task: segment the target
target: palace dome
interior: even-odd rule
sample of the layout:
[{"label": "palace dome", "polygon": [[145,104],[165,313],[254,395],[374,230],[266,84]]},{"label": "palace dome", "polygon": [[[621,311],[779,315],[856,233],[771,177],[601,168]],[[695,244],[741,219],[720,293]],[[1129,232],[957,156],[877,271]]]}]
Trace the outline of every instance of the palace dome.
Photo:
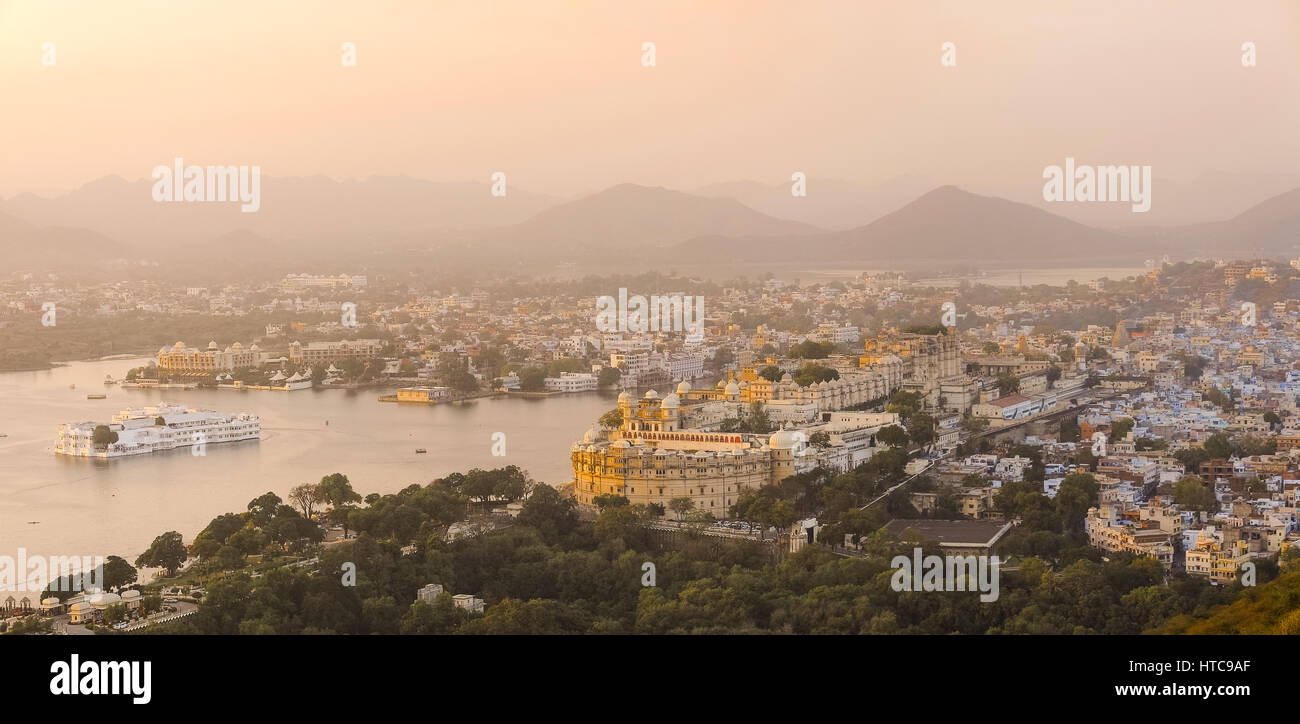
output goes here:
[{"label": "palace dome", "polygon": [[676,392],[677,395],[684,395],[692,391],[692,387],[688,381],[684,380],[679,383]]},{"label": "palace dome", "polygon": [[674,409],[679,407],[680,401],[678,395],[674,393],[671,393],[662,399],[659,407],[666,409]]},{"label": "palace dome", "polygon": [[659,396],[656,390],[652,389],[646,392],[643,399],[658,399]]},{"label": "palace dome", "polygon": [[801,440],[800,435],[788,428],[788,426],[771,435],[768,442],[770,447],[774,450],[782,450],[793,449]]},{"label": "palace dome", "polygon": [[728,382],[723,392],[728,395],[740,395],[740,388],[738,384],[733,380]]}]

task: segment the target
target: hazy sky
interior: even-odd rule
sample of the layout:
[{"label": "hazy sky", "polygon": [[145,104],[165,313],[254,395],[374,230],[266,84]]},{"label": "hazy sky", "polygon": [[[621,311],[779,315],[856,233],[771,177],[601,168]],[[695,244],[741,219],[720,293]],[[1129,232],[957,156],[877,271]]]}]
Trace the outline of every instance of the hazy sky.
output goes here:
[{"label": "hazy sky", "polygon": [[[506,171],[512,186],[554,194],[577,194],[625,181],[684,188],[739,178],[786,184],[793,171],[872,184],[905,174],[992,190],[1041,188],[1041,169],[1070,155],[1085,164],[1152,164],[1156,176],[1187,180],[1213,170],[1241,174],[1290,172],[1300,167],[1300,1],[1061,2],[697,0],[526,0],[290,2],[286,0],[0,0],[0,194],[61,192],[108,173],[136,180],[177,156],[198,164],[258,164],[267,176],[326,174],[335,178],[401,174],[438,180],[488,180],[493,171]],[[956,68],[940,65],[942,43],[956,44]],[[642,67],[642,42],[656,43],[656,67]],[[1257,67],[1243,68],[1241,45],[1256,43]],[[356,43],[357,67],[342,66],[342,43]],[[44,42],[55,43],[55,66],[41,65]]]}]

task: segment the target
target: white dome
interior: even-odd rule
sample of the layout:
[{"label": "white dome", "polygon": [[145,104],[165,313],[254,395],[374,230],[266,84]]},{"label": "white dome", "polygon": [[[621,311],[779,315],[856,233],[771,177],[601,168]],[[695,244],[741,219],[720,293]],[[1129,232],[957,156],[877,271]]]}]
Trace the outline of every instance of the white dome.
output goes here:
[{"label": "white dome", "polygon": [[778,431],[770,436],[768,443],[771,448],[775,450],[782,450],[793,449],[801,440],[801,436],[787,427]]},{"label": "white dome", "polygon": [[688,381],[684,380],[678,384],[676,392],[677,395],[684,395],[692,391],[692,387]]},{"label": "white dome", "polygon": [[740,395],[740,388],[738,384],[733,380],[728,382],[724,390],[724,394],[729,395]]},{"label": "white dome", "polygon": [[86,598],[86,602],[96,609],[103,609],[109,606],[120,602],[121,597],[114,593],[102,592],[93,594]]},{"label": "white dome", "polygon": [[618,403],[630,402],[631,398],[628,392],[624,391],[619,394],[618,399]]},{"label": "white dome", "polygon": [[593,443],[600,439],[601,432],[595,425],[587,430],[584,436],[584,443]]},{"label": "white dome", "polygon": [[216,342],[214,341],[210,341],[208,345],[208,350],[218,350],[219,348]]},{"label": "white dome", "polygon": [[645,393],[644,399],[658,399],[659,395],[653,388]]},{"label": "white dome", "polygon": [[678,408],[680,401],[677,394],[673,393],[663,398],[660,404],[661,408],[672,409]]},{"label": "white dome", "polygon": [[782,375],[782,376],[780,381],[784,383],[789,383],[793,381],[792,375],[788,371]]}]

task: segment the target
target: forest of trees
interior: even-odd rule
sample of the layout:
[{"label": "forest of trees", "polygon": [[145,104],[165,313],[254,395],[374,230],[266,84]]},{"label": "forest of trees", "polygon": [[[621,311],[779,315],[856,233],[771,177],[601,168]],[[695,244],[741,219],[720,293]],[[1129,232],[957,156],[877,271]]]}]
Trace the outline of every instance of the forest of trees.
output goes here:
[{"label": "forest of trees", "polygon": [[[456,474],[394,493],[340,503],[358,538],[319,549],[319,565],[312,568],[276,567],[255,578],[237,567],[209,578],[198,614],[157,632],[226,634],[375,633],[433,634],[648,633],[1135,633],[1214,620],[1214,607],[1239,598],[1241,585],[1215,588],[1203,579],[1167,575],[1157,561],[1114,554],[1107,560],[1084,542],[1078,522],[1097,494],[1091,475],[1070,476],[1052,500],[1031,483],[1009,484],[997,501],[1002,511],[1024,522],[1006,538],[999,599],[985,605],[970,593],[895,592],[890,585],[892,556],[920,547],[936,553],[933,542],[895,539],[882,525],[911,508],[904,497],[880,510],[861,511],[856,503],[897,479],[907,455],[887,450],[850,473],[810,472],[744,495],[733,512],[738,517],[779,525],[816,508],[832,522],[823,539],[850,532],[862,535],[864,558],[846,558],[814,545],[774,563],[756,541],[730,541],[719,544],[691,534],[675,551],[655,547],[644,524],[664,514],[610,495],[594,521],[579,515],[573,500],[546,485],[532,485],[524,471],[507,469]],[[283,547],[297,533],[287,525],[298,512],[270,493],[250,503],[248,512],[218,517],[194,542],[215,560],[227,546],[237,551]],[[526,496],[521,515],[505,529],[447,542],[441,532],[486,496]],[[486,600],[486,612],[474,615],[452,605],[451,593],[470,593]],[[444,594],[432,603],[414,601],[417,589],[432,581],[444,586]],[[642,585],[646,562],[655,565],[656,585]],[[355,585],[343,585],[348,569],[355,569]],[[1261,570],[1261,582],[1277,573]]]}]

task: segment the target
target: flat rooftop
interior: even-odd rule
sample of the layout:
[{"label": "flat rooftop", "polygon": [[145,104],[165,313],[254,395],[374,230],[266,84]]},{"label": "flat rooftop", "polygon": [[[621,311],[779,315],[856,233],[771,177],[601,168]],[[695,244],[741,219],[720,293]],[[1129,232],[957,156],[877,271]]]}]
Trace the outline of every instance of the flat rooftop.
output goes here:
[{"label": "flat rooftop", "polygon": [[992,546],[1012,524],[1008,522],[966,519],[955,520],[896,519],[888,522],[884,528],[900,539],[904,538],[905,531],[913,530],[924,539],[936,541],[942,545],[953,546]]}]

